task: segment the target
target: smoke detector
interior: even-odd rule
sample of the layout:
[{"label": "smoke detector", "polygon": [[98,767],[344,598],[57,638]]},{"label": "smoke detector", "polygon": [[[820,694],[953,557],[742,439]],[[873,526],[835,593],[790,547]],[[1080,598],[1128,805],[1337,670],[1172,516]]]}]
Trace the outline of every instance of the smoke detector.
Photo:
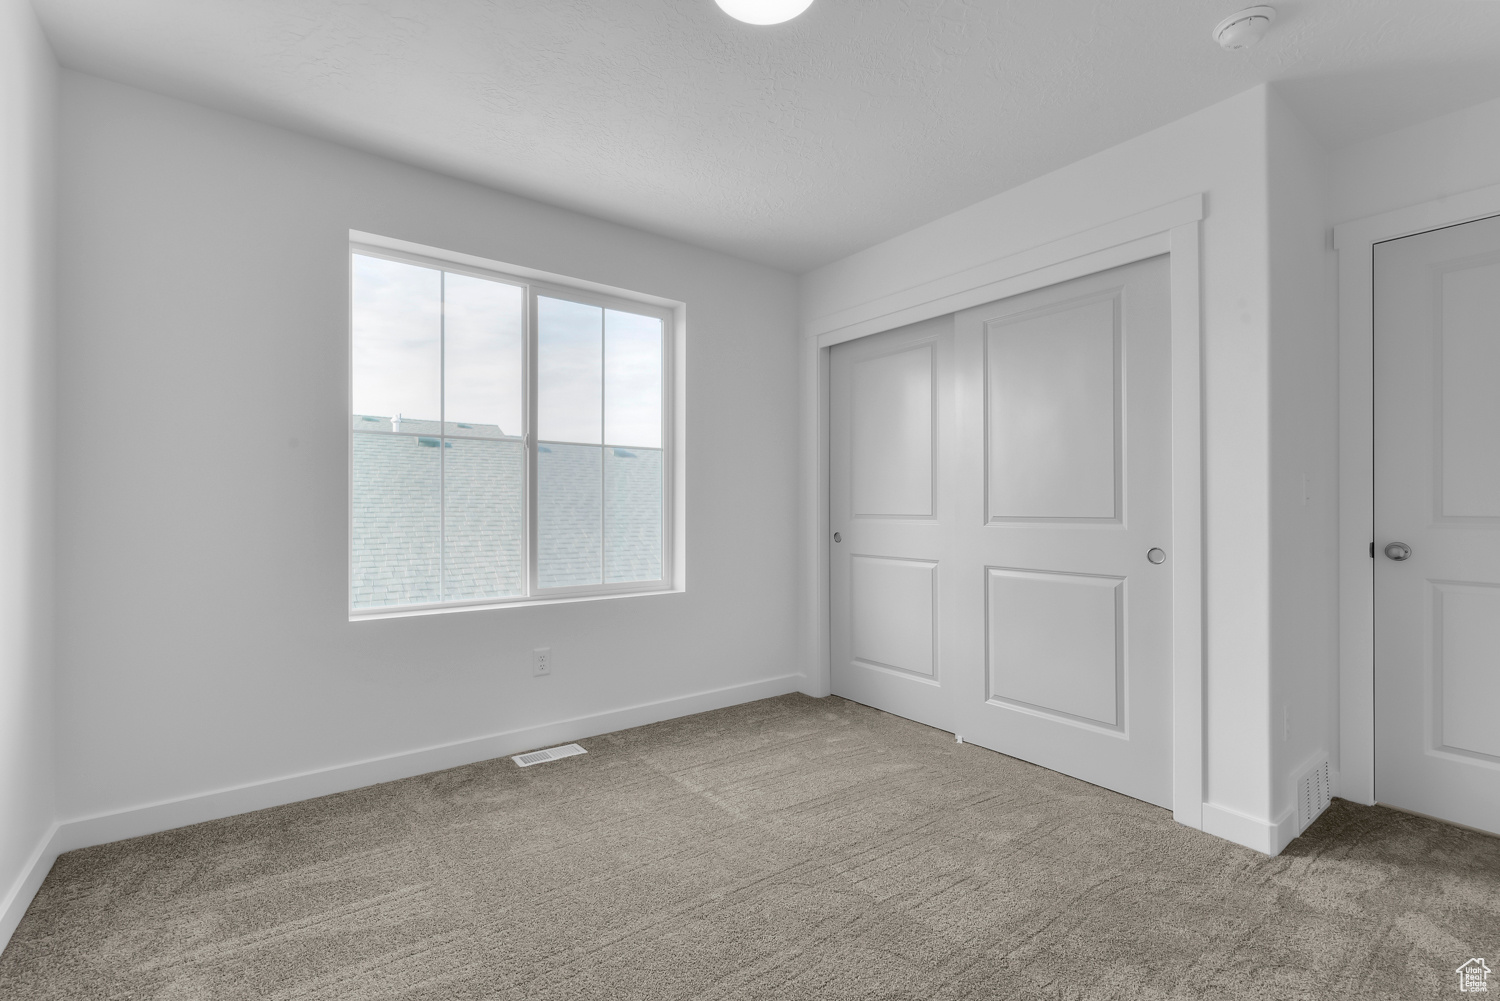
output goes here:
[{"label": "smoke detector", "polygon": [[1213,37],[1224,49],[1233,51],[1251,48],[1265,36],[1275,16],[1275,9],[1269,6],[1254,6],[1239,11],[1222,20],[1213,30]]}]

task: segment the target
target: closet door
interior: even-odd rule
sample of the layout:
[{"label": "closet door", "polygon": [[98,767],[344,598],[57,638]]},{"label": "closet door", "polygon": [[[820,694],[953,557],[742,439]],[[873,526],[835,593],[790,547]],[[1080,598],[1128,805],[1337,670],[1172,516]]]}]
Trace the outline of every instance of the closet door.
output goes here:
[{"label": "closet door", "polygon": [[834,693],[962,735],[964,739],[1169,808],[1172,795],[1171,667],[1170,342],[1168,266],[1162,257],[1078,279],[949,316],[841,345],[832,352],[830,414],[831,625]]},{"label": "closet door", "polygon": [[939,642],[944,600],[949,583],[942,553],[949,522],[940,481],[941,450],[948,439],[952,373],[952,316],[840,344],[831,351],[830,422],[830,613],[833,693],[946,730],[953,729],[948,693],[951,667]]},{"label": "closet door", "polygon": [[1168,261],[1163,257],[1117,268],[961,312],[955,322],[958,458],[948,473],[959,506],[948,523],[951,577],[957,582],[943,606],[958,706],[957,730],[968,740],[1164,807],[1172,807],[1171,649],[1170,306]]}]

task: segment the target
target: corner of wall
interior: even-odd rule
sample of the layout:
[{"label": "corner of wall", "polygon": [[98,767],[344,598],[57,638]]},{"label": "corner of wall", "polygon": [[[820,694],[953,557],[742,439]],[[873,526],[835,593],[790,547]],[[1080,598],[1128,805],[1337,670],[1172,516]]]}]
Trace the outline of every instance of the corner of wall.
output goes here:
[{"label": "corner of wall", "polygon": [[1329,152],[1272,86],[1267,94],[1271,352],[1271,730],[1270,817],[1294,819],[1298,776],[1322,761],[1337,770],[1338,728],[1338,362],[1335,300],[1337,263],[1330,244],[1331,196]]},{"label": "corner of wall", "polygon": [[52,437],[55,372],[53,348],[55,196],[53,184],[58,65],[27,1],[7,0],[0,9],[0,140],[8,149],[0,165],[0,393],[6,401],[11,440],[19,447],[0,482],[0,711],[0,948],[7,941],[51,865],[50,845],[55,826],[53,627],[53,496]]},{"label": "corner of wall", "polygon": [[1284,811],[1273,820],[1267,821],[1218,804],[1204,803],[1203,808],[1203,832],[1270,856],[1278,855],[1296,836],[1296,810]]}]

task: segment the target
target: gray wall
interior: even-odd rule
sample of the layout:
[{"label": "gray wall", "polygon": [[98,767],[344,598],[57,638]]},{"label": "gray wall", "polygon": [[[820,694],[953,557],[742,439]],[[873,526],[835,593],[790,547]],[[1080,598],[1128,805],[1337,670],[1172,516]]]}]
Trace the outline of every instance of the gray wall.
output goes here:
[{"label": "gray wall", "polygon": [[[59,527],[59,814],[66,821],[653,702],[660,717],[689,711],[676,699],[711,691],[724,703],[800,686],[794,655],[797,401],[796,282],[793,276],[125,86],[66,71],[62,87],[58,449]],[[347,239],[351,228],[687,302],[687,593],[351,622],[346,615]],[[553,677],[532,678],[529,651],[544,644],[554,650]]]},{"label": "gray wall", "polygon": [[1270,287],[1271,574],[1272,674],[1271,686],[1272,817],[1294,810],[1297,779],[1308,766],[1325,760],[1338,770],[1338,380],[1337,323],[1332,301],[1336,288],[1336,261],[1329,240],[1329,164],[1324,147],[1272,88],[1268,108]]},{"label": "gray wall", "polygon": [[25,0],[0,0],[0,400],[4,401],[7,430],[7,459],[0,474],[0,947],[40,879],[27,866],[53,822],[52,681],[50,669],[51,513],[51,399],[53,376],[51,356],[52,158],[56,64]]}]

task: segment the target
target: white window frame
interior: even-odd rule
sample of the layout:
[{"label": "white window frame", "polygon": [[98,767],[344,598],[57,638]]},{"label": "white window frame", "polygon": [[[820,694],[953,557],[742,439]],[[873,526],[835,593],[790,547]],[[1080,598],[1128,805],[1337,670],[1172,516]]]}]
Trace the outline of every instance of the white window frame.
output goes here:
[{"label": "white window frame", "polygon": [[[677,418],[684,383],[679,346],[685,335],[685,304],[491,261],[351,231],[347,261],[349,269],[349,316],[346,367],[348,379],[345,413],[348,475],[347,489],[346,600],[350,621],[476,609],[509,607],[682,591],[682,569],[678,561],[684,519],[680,516],[681,434]],[[524,448],[523,579],[525,591],[522,595],[354,608],[353,460],[356,431],[349,418],[353,415],[353,256],[376,257],[517,286],[523,290],[522,383],[522,433],[498,438],[446,433],[446,386],[442,387],[439,440],[522,441]],[[659,318],[662,324],[662,579],[546,588],[539,583],[537,467],[538,446],[551,443],[537,438],[537,302],[539,295]],[[604,432],[604,359],[601,346],[601,440]],[[603,487],[601,483],[601,582],[604,575]],[[600,448],[639,448],[643,446],[566,442]]]}]

